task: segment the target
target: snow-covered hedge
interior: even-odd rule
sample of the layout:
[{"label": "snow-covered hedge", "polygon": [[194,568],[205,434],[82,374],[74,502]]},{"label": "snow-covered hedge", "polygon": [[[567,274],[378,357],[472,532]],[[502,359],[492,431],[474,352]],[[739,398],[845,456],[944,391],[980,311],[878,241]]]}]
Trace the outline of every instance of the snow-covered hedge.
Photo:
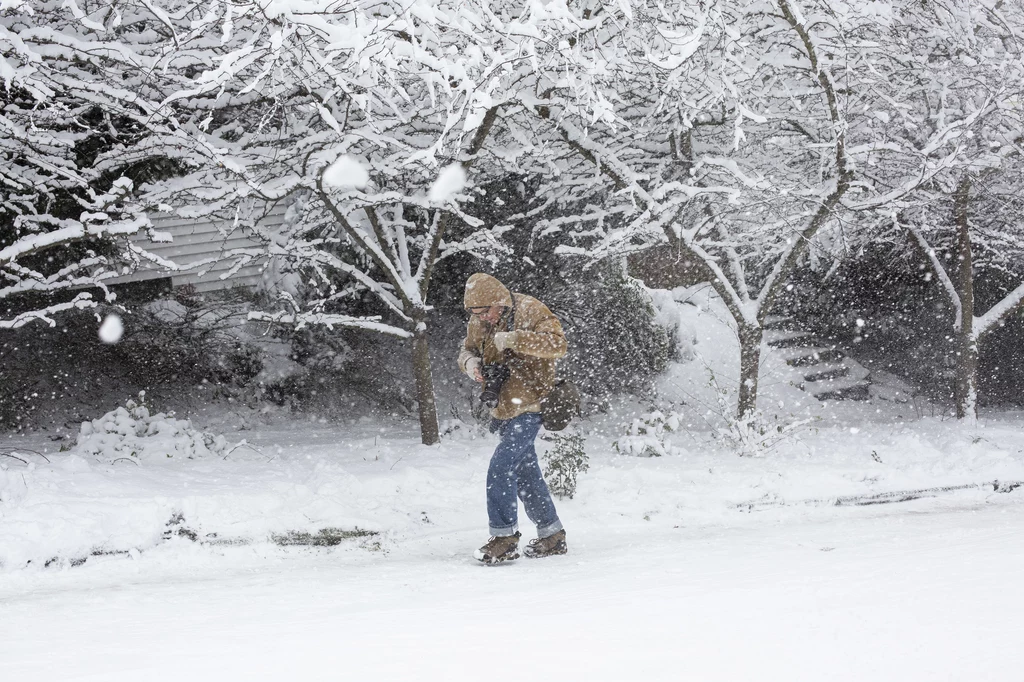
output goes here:
[{"label": "snow-covered hedge", "polygon": [[225,455],[230,450],[227,441],[223,436],[197,430],[192,426],[191,421],[173,418],[173,413],[150,414],[142,393],[138,402],[130,399],[124,407],[119,407],[97,419],[82,423],[76,446],[77,452],[113,461],[122,458],[133,458],[137,460],[147,460],[173,458],[191,459]]}]

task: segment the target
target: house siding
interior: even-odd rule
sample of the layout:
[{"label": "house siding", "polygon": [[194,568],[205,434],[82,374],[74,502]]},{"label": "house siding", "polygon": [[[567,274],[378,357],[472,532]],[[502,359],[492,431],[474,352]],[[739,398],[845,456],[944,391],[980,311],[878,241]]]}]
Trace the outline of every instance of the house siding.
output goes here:
[{"label": "house siding", "polygon": [[[155,231],[170,234],[172,242],[153,242],[145,235],[136,236],[133,241],[139,248],[177,264],[183,271],[170,270],[145,262],[135,272],[107,281],[113,285],[118,285],[170,278],[172,287],[191,285],[201,293],[239,286],[254,287],[260,284],[267,262],[266,256],[259,258],[231,273],[238,259],[227,255],[232,251],[251,248],[262,249],[264,245],[239,228],[232,229],[229,221],[205,219],[187,219],[172,215],[158,214],[151,217]],[[279,204],[259,224],[265,227],[282,226],[287,206]],[[193,270],[188,269],[189,265],[212,260],[209,264]]]}]

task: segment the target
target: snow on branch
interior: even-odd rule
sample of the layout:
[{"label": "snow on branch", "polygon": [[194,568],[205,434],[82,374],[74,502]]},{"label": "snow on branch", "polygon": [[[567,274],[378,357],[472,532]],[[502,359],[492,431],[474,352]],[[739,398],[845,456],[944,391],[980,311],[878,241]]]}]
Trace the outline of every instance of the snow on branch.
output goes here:
[{"label": "snow on branch", "polygon": [[78,309],[94,308],[96,304],[89,293],[80,293],[71,301],[53,304],[19,314],[10,319],[0,319],[0,329],[16,329],[34,321],[41,321],[52,327],[56,325],[54,317],[60,313]]},{"label": "snow on branch", "polygon": [[939,280],[948,299],[953,306],[955,314],[954,321],[954,330],[959,332],[963,324],[963,307],[960,296],[954,284],[938,258],[935,250],[929,243],[918,226],[907,223],[906,227],[920,251],[927,259],[934,273]]},{"label": "snow on branch", "polygon": [[380,317],[354,317],[346,315],[315,312],[283,313],[270,313],[258,311],[248,313],[248,320],[280,324],[300,329],[310,326],[325,326],[329,329],[340,327],[360,329],[382,333],[402,338],[412,338],[413,334],[407,330],[380,322]]},{"label": "snow on branch", "polygon": [[[467,170],[478,160],[501,106],[504,56],[486,48],[491,11],[452,0],[402,7],[361,0],[325,5],[317,0],[297,0],[269,9],[254,0],[234,2],[223,26],[213,21],[193,22],[186,31],[178,14],[167,13],[193,64],[190,76],[170,69],[159,107],[178,114],[160,125],[150,144],[181,160],[186,172],[145,188],[149,203],[174,206],[179,215],[208,216],[224,214],[255,199],[270,203],[296,200],[286,224],[271,228],[247,224],[262,243],[265,254],[304,280],[306,297],[298,310],[316,311],[342,287],[354,286],[383,302],[400,326],[414,327],[427,310],[428,287],[435,260],[459,247],[444,242],[450,221],[482,227],[463,207],[473,196]],[[218,254],[219,259],[235,258],[235,269],[256,256],[239,250]]]},{"label": "snow on branch", "polygon": [[993,329],[997,327],[1000,322],[1016,310],[1024,306],[1024,284],[1021,284],[988,310],[984,315],[975,318],[973,330],[974,338],[979,339]]},{"label": "snow on branch", "polygon": [[35,305],[12,300],[30,293],[55,298],[64,291],[71,301],[47,300],[1,323],[8,329],[36,320],[52,324],[56,314],[97,305],[83,289],[98,288],[108,301],[114,298],[104,283],[147,259],[172,269],[175,265],[137,248],[129,238],[144,232],[156,237],[141,205],[136,202],[135,172],[154,162],[153,154],[140,153],[132,146],[144,139],[149,128],[166,122],[151,98],[156,80],[149,77],[174,42],[147,28],[147,22],[167,14],[153,2],[134,7],[127,23],[120,4],[105,0],[85,6],[71,0],[61,3],[14,4],[0,14],[0,46],[4,46],[0,72],[5,90],[4,109],[0,117],[0,152],[4,160],[0,180],[8,190],[0,194],[0,218],[10,231],[0,250],[0,275],[6,283],[0,294],[14,310]]}]

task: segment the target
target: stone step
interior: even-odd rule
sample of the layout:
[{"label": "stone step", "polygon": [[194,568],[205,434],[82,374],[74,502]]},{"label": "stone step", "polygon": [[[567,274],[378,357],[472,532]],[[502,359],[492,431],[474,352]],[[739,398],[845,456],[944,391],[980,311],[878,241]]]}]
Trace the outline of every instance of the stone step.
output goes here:
[{"label": "stone step", "polygon": [[[820,382],[845,377],[849,374],[850,369],[847,365],[838,365],[828,366],[828,369],[819,370],[803,375],[804,382]],[[816,368],[822,366],[817,364]]]},{"label": "stone step", "polygon": [[767,345],[774,348],[805,347],[815,345],[816,338],[814,334],[806,331],[792,331],[770,330],[765,335]]},{"label": "stone step", "polygon": [[820,400],[868,400],[872,398],[871,372],[853,358],[847,357],[843,350],[822,340],[812,332],[800,327],[792,317],[778,315],[766,317],[763,323],[765,352],[786,363],[799,378],[791,383]]},{"label": "stone step", "polygon": [[861,380],[867,380],[871,372],[851,358],[845,357],[837,363],[824,363],[813,366],[813,370],[802,376],[805,382],[819,382],[846,377]]},{"label": "stone step", "polygon": [[838,361],[844,358],[843,352],[835,348],[813,347],[805,348],[791,349],[798,352],[794,352],[790,357],[786,358],[787,364],[794,367],[803,367]]},{"label": "stone step", "polygon": [[767,315],[762,326],[766,330],[780,330],[793,331],[798,330],[796,321],[791,316]]},{"label": "stone step", "polygon": [[828,400],[854,400],[861,401],[870,399],[870,384],[862,380],[858,380],[847,385],[840,385],[829,388],[824,388],[819,392],[811,392],[820,401]]}]

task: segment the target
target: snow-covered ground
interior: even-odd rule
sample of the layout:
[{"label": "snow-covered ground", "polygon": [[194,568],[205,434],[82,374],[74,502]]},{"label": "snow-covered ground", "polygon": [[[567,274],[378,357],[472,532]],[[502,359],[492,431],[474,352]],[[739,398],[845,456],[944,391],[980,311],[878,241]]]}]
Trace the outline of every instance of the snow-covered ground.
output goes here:
[{"label": "snow-covered ground", "polygon": [[[686,353],[660,383],[657,418],[640,402],[623,400],[579,425],[591,461],[574,498],[557,501],[571,547],[567,556],[483,568],[470,558],[486,538],[483,480],[495,439],[475,425],[464,425],[437,447],[423,447],[409,421],[334,421],[250,415],[206,419],[204,435],[185,422],[130,407],[88,424],[78,445],[61,453],[48,433],[0,440],[0,680],[473,680],[524,676],[557,680],[1007,680],[1023,679],[1024,546],[1024,445],[1024,414],[989,414],[974,428],[932,416],[907,402],[819,403],[767,371],[762,402],[768,419],[813,420],[767,443],[754,457],[740,457],[715,411],[716,389],[705,372],[728,384],[728,337],[709,320],[714,306],[679,308]],[[329,528],[361,532],[333,547],[281,546],[281,538]],[[661,457],[624,456],[627,432],[644,423]]]},{"label": "snow-covered ground", "polygon": [[[798,448],[755,460],[706,449],[657,459],[617,456],[606,439],[588,439],[591,463],[575,498],[558,502],[569,533],[570,555],[491,568],[476,565],[469,553],[486,538],[482,485],[492,438],[456,440],[432,449],[417,445],[414,432],[379,434],[380,424],[281,424],[245,433],[253,447],[227,456],[136,465],[98,464],[72,454],[48,453],[51,463],[7,468],[6,477],[23,479],[23,492],[2,504],[0,595],[5,634],[0,643],[5,680],[341,679],[454,680],[538,672],[545,679],[614,680],[1018,680],[1022,664],[1024,547],[1024,490],[967,489],[898,504],[828,507],[828,497],[1024,479],[1022,421],[984,422],[983,436],[959,435],[955,426],[936,420],[851,433],[838,427],[804,435]],[[269,541],[272,534],[326,527],[380,531],[331,548],[281,547]],[[233,538],[249,544],[208,544],[165,533],[174,515],[200,538]],[[768,501],[753,512],[737,504]]]},{"label": "snow-covered ground", "polygon": [[0,645],[5,680],[476,680],[495,676],[561,680],[1020,680],[1023,597],[1018,584],[1024,563],[1019,541],[1024,525],[1021,505],[977,505],[955,510],[921,506],[899,511],[861,510],[838,519],[781,523],[777,517],[734,528],[611,527],[574,517],[571,555],[492,569],[471,565],[465,551],[480,539],[477,531],[451,529],[421,536],[382,554],[356,549],[284,552],[263,547],[210,552],[186,544],[165,547],[131,560],[111,560],[48,576],[5,580],[3,592],[4,636]]}]

